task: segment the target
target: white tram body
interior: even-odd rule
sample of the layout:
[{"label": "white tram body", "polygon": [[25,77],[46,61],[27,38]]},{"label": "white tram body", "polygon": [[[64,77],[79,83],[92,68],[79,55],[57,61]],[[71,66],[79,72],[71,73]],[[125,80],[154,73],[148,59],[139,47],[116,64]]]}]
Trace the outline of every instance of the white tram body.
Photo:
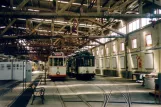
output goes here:
[{"label": "white tram body", "polygon": [[81,74],[93,74],[95,70],[95,67],[79,67],[78,69],[78,73]]},{"label": "white tram body", "polygon": [[61,52],[59,53],[54,53],[54,55],[53,56],[49,56],[48,60],[49,70],[49,76],[51,79],[58,78],[65,78],[67,76],[66,71],[66,56],[63,56],[65,55]]}]

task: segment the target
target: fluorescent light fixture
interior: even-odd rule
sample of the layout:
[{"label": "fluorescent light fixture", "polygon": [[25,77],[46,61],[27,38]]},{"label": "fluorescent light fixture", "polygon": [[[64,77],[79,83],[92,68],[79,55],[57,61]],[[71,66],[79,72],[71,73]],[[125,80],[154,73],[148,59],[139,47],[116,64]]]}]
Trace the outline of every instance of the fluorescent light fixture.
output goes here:
[{"label": "fluorescent light fixture", "polygon": [[40,12],[39,11],[39,10],[32,9],[28,9],[28,11]]},{"label": "fluorescent light fixture", "polygon": [[16,18],[19,20],[25,20],[27,19],[21,18]]},{"label": "fluorescent light fixture", "polygon": [[18,27],[18,29],[27,29],[29,28],[22,27]]},{"label": "fluorescent light fixture", "polygon": [[2,29],[6,27],[7,26],[0,26],[0,29]]},{"label": "fluorescent light fixture", "polygon": [[55,33],[65,33],[63,32],[59,32],[55,31]]},{"label": "fluorescent light fixture", "polygon": [[36,29],[36,31],[43,32],[50,32],[52,31],[44,30],[40,30]]},{"label": "fluorescent light fixture", "polygon": [[3,7],[7,7],[4,5],[0,6]]},{"label": "fluorescent light fixture", "polygon": [[14,9],[16,9],[16,7],[11,7]]}]

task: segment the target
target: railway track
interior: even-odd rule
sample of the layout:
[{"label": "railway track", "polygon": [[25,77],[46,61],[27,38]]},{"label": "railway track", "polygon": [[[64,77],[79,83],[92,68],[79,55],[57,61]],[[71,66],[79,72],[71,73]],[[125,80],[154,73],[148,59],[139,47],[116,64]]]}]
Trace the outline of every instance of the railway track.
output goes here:
[{"label": "railway track", "polygon": [[[124,87],[126,88],[126,92],[125,93],[121,92],[122,91],[118,88],[120,87],[115,86],[114,88],[119,91],[124,98],[127,104],[127,107],[131,107],[132,103],[131,102],[131,96],[129,92],[129,86],[127,85]],[[113,81],[112,82],[113,84],[117,84]]]},{"label": "railway track", "polygon": [[58,88],[57,87],[56,83],[54,82],[53,81],[55,88],[56,86],[56,90],[58,94],[62,107],[67,107],[67,106],[63,100],[63,99]]},{"label": "railway track", "polygon": [[[80,98],[82,101],[83,102],[89,107],[92,107],[84,98],[77,94],[78,98]],[[69,89],[74,93],[76,93],[76,92],[73,88],[69,87],[69,86],[66,82],[62,82],[65,83],[66,87],[67,85]]]},{"label": "railway track", "polygon": [[[85,83],[90,84],[92,84],[97,87],[101,90],[102,90],[104,98],[104,99],[103,103],[101,107],[105,107],[109,104],[107,103],[110,103],[110,99],[112,95],[113,89],[112,91],[112,87],[117,90],[118,90],[120,94],[124,97],[126,103],[127,103],[126,107],[131,107],[131,97],[129,92],[129,88],[130,87],[126,86],[126,90],[127,96],[125,93],[121,92],[121,90],[115,85],[111,86],[110,88],[110,92],[109,93],[105,93],[107,92],[102,88],[96,84],[87,82],[86,80]],[[115,82],[112,83],[117,84]]]},{"label": "railway track", "polygon": [[[91,83],[98,88],[102,91],[104,98],[104,99],[103,103],[101,107],[106,107],[110,99],[112,92],[111,86],[110,88],[110,92],[109,93],[105,93],[107,92],[102,88],[96,84],[95,84]],[[84,81],[88,84],[92,84],[88,82],[86,81]]]},{"label": "railway track", "polygon": [[[88,107],[92,107],[83,97],[77,94],[74,94]],[[58,93],[62,106],[62,107],[66,107],[68,106],[64,103],[67,101],[63,101],[63,99],[61,95],[60,96],[60,92],[58,88],[57,87],[57,91],[59,94]],[[69,85],[65,82],[63,82],[63,85],[66,85],[68,89],[74,93],[76,93],[76,92],[73,88],[69,87]],[[55,81],[54,84],[56,87]],[[62,84],[61,83],[61,85],[62,85]]]}]

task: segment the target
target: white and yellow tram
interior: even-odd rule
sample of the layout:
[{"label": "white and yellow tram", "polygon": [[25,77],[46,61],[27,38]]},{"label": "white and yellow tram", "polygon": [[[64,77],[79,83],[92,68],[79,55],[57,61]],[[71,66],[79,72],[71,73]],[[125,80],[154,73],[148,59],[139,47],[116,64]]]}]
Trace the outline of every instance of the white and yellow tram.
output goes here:
[{"label": "white and yellow tram", "polygon": [[48,76],[52,79],[65,78],[66,78],[67,74],[66,76],[66,56],[63,56],[65,55],[61,52],[57,52],[55,53],[51,56],[48,57],[48,60],[49,72]]}]

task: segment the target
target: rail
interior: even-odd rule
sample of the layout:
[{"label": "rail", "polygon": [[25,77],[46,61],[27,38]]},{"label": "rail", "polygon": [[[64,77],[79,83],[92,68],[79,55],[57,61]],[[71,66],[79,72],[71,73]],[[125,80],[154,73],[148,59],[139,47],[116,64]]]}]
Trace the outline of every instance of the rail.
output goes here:
[{"label": "rail", "polygon": [[[108,95],[107,94],[105,90],[99,86],[95,84],[91,83],[100,89],[102,90],[104,97],[104,101],[102,102],[104,102],[101,107],[106,107],[107,105],[110,101],[110,99],[112,95],[112,90],[113,92],[112,87],[110,87],[110,91]],[[116,87],[113,86],[115,89],[119,91],[124,98],[127,104],[127,107],[131,107],[132,103],[131,102],[131,96],[129,92],[129,86],[128,85],[124,88],[126,88],[126,91],[127,95],[121,92],[119,88],[115,86]],[[85,81],[85,82],[89,84],[89,82]]]},{"label": "rail", "polygon": [[[127,95],[121,92],[121,90],[116,86],[115,85],[115,89],[119,91],[124,98],[127,104],[127,107],[131,107],[132,103],[131,102],[131,96],[129,90],[129,86],[127,85],[125,86]],[[114,82],[113,82],[114,84],[116,83]]]},{"label": "rail", "polygon": [[[77,94],[77,95],[88,107],[92,107],[85,99],[84,100],[82,96],[81,98],[81,96]],[[64,82],[65,86],[66,84],[70,90],[74,93],[76,93],[76,91],[74,89],[70,88],[66,82]]]},{"label": "rail", "polygon": [[94,85],[96,86],[100,89],[102,90],[104,96],[104,100],[102,106],[102,107],[106,107],[106,106],[110,99],[112,92],[112,88],[110,86],[111,89],[108,95],[107,94],[105,90],[99,86],[95,84]]},{"label": "rail", "polygon": [[[57,90],[58,95],[61,103],[62,105],[62,107],[67,107],[63,100],[62,95],[61,97],[60,92],[58,88],[56,88]],[[55,83],[54,81],[54,86],[57,87]]]}]

